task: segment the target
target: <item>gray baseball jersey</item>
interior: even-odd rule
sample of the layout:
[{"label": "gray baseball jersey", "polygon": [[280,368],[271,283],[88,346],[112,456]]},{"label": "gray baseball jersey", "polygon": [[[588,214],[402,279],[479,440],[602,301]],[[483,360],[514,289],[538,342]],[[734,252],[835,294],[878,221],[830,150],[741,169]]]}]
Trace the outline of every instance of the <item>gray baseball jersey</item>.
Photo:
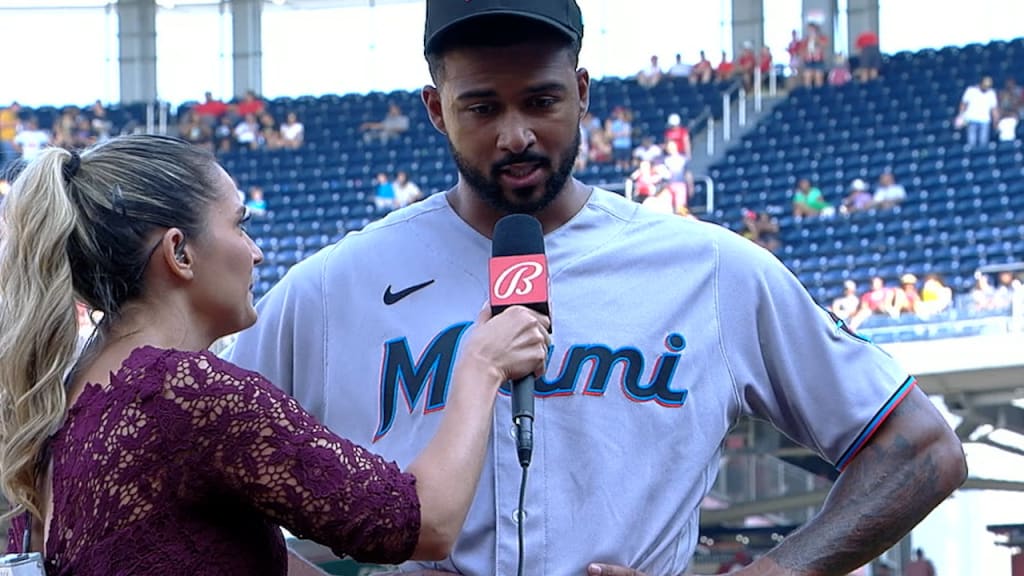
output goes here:
[{"label": "gray baseball jersey", "polygon": [[[566,224],[546,236],[554,342],[546,378],[537,381],[535,447],[525,503],[526,574],[580,575],[589,561],[602,561],[633,567],[650,574],[679,574],[687,567],[697,541],[699,504],[716,479],[723,437],[743,413],[763,418],[842,468],[914,383],[885,352],[848,332],[812,300],[791,273],[772,255],[721,226],[657,214],[608,191],[595,190],[585,207]],[[238,338],[231,359],[264,375],[290,393],[334,431],[406,467],[429,441],[442,417],[460,343],[487,297],[490,242],[455,215],[444,195],[436,195],[350,235],[296,266],[259,304],[260,322]],[[515,574],[517,561],[516,510],[520,478],[507,395],[498,399],[487,461],[467,522],[450,558],[431,567],[474,575]]]}]

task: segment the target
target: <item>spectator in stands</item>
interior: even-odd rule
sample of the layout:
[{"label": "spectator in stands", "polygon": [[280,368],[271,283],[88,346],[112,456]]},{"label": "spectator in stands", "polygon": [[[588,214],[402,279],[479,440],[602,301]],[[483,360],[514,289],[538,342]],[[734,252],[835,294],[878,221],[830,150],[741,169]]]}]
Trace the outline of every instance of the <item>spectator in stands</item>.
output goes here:
[{"label": "spectator in stands", "polygon": [[1016,135],[1020,119],[1017,115],[1006,114],[1002,114],[999,119],[996,126],[998,134],[998,138],[999,142],[1012,142],[1016,139]]},{"label": "spectator in stands", "polygon": [[830,216],[834,210],[833,206],[825,200],[824,195],[818,187],[812,185],[808,179],[804,178],[799,180],[796,191],[794,193],[792,203],[794,216],[801,217],[817,216],[821,215],[826,216]]},{"label": "spectator in stands", "polygon": [[206,147],[212,149],[213,143],[213,136],[211,128],[204,122],[200,120],[199,116],[192,109],[183,113],[178,129],[179,137],[195,145]]},{"label": "spectator in stands", "polygon": [[855,41],[855,47],[857,59],[856,73],[857,77],[860,82],[868,82],[877,79],[881,65],[881,56],[878,37],[875,32],[868,30],[858,35]]},{"label": "spectator in stands", "polygon": [[304,138],[304,127],[302,123],[298,121],[296,112],[288,112],[286,116],[286,122],[281,126],[280,131],[281,144],[285,148],[294,150],[302,146]]},{"label": "spectator in stands", "polygon": [[235,143],[240,147],[246,147],[252,149],[257,149],[260,144],[259,136],[261,128],[257,117],[253,114],[246,114],[241,122],[238,123],[233,132]]},{"label": "spectator in stands", "polygon": [[931,561],[926,558],[922,548],[916,548],[914,559],[907,565],[904,576],[937,576],[935,569]]},{"label": "spectator in stands", "polygon": [[213,97],[211,92],[207,91],[204,96],[204,101],[196,105],[193,110],[198,116],[200,120],[208,124],[211,128],[219,123],[221,118],[228,113],[229,107],[226,103]]},{"label": "spectator in stands", "polygon": [[759,65],[761,76],[761,81],[766,84],[770,81],[770,77],[774,74],[773,67],[773,56],[769,47],[766,45],[761,48],[759,56]]},{"label": "spectator in stands", "polygon": [[113,132],[113,124],[109,118],[106,109],[100,100],[96,100],[91,107],[90,111],[91,117],[90,123],[92,132],[95,137],[95,142],[103,142],[109,139]]},{"label": "spectator in stands", "polygon": [[908,273],[901,276],[900,281],[901,287],[893,290],[893,313],[894,317],[904,314],[918,314],[921,300],[920,294],[917,288],[917,277],[912,274]]},{"label": "spectator in stands", "polygon": [[359,128],[364,132],[363,137],[365,142],[370,143],[376,141],[383,145],[387,144],[389,140],[400,136],[409,129],[410,121],[397,104],[391,102],[387,115],[379,122],[371,122],[363,123]]},{"label": "spectator in stands", "polygon": [[952,289],[944,284],[938,274],[930,273],[925,276],[925,280],[921,290],[921,301],[918,308],[918,315],[925,318],[944,312],[952,303],[953,297]]},{"label": "spectator in stands", "polygon": [[888,315],[894,317],[898,315],[894,308],[894,290],[886,286],[884,279],[875,275],[871,280],[871,289],[861,296],[858,310],[850,320],[850,328],[855,329],[871,316],[878,314]]},{"label": "spectator in stands", "polygon": [[975,278],[975,284],[970,293],[971,309],[976,312],[982,312],[992,310],[994,303],[994,298],[995,290],[991,285],[988,277],[985,273],[976,272],[974,276]]},{"label": "spectator in stands", "polygon": [[869,186],[864,180],[857,178],[850,183],[850,191],[843,201],[840,210],[845,214],[871,209],[873,202],[873,197],[869,190]]},{"label": "spectator in stands", "polygon": [[693,174],[688,168],[689,158],[680,153],[676,140],[669,140],[666,145],[666,153],[661,161],[668,174],[667,186],[672,196],[672,203],[676,214],[687,208],[689,197],[693,189]]},{"label": "spectator in stands", "polygon": [[225,153],[230,152],[237,147],[235,145],[234,130],[232,123],[232,118],[226,114],[219,117],[219,122],[213,132],[213,139],[216,150],[220,153]]},{"label": "spectator in stands", "polygon": [[874,207],[880,209],[887,209],[903,202],[906,198],[906,189],[901,185],[896,183],[893,174],[887,171],[880,175],[879,182],[874,194],[873,201]]},{"label": "spectator in stands", "polygon": [[603,130],[603,125],[600,119],[590,111],[588,110],[581,120],[581,127],[589,137],[594,133]]},{"label": "spectator in stands", "polygon": [[389,211],[396,208],[396,197],[395,190],[386,173],[381,172],[377,174],[375,182],[374,203],[378,211]]},{"label": "spectator in stands", "polygon": [[706,56],[705,51],[701,50],[699,54],[699,60],[691,69],[689,77],[690,84],[708,84],[713,80],[714,72],[713,66]]},{"label": "spectator in stands", "polygon": [[630,176],[633,186],[633,195],[636,200],[641,202],[648,197],[656,194],[659,190],[663,182],[667,181],[669,177],[667,170],[662,164],[653,162],[648,160],[641,160],[637,169]]},{"label": "spectator in stands", "polygon": [[749,239],[760,246],[774,253],[780,247],[779,230],[778,221],[766,212],[758,213],[749,209],[743,209],[743,230],[740,234]]},{"label": "spectator in stands", "polygon": [[680,115],[676,113],[671,113],[667,120],[667,127],[664,134],[664,139],[666,147],[670,141],[675,143],[679,153],[689,158],[691,157],[691,144],[690,135],[688,129],[681,121]]},{"label": "spectator in stands", "polygon": [[660,146],[656,144],[653,137],[649,136],[643,136],[641,143],[633,152],[633,160],[635,165],[639,165],[640,162],[645,161],[653,163],[659,161],[664,154],[664,150]]},{"label": "spectator in stands", "polygon": [[845,322],[849,322],[856,313],[860,304],[860,300],[857,295],[857,288],[856,283],[852,280],[846,280],[843,284],[844,290],[843,295],[834,299],[830,308],[831,312],[839,319]]},{"label": "spectator in stands", "polygon": [[51,140],[50,136],[46,131],[39,129],[38,122],[34,116],[25,120],[23,129],[15,136],[14,143],[15,152],[20,155],[23,160],[27,162],[34,160],[45,147],[51,145]]},{"label": "spectator in stands", "polygon": [[828,36],[824,35],[819,24],[810,22],[807,27],[807,33],[801,42],[802,51],[801,56],[801,61],[803,68],[803,75],[804,85],[810,87],[820,87],[824,85],[828,58],[830,53]]},{"label": "spectator in stands", "polygon": [[681,54],[677,53],[675,56],[675,63],[671,66],[667,72],[667,76],[674,78],[685,78],[689,76],[691,69],[689,65],[683,63]]},{"label": "spectator in stands", "polygon": [[757,60],[757,56],[754,51],[754,47],[752,41],[743,41],[741,50],[736,62],[735,72],[739,77],[744,89],[748,91],[752,91],[754,82],[754,71],[758,64]]},{"label": "spectator in stands", "polygon": [[1005,312],[1009,312],[1011,308],[1014,294],[1021,289],[1021,282],[1014,278],[1012,271],[1001,271],[997,278],[997,284],[993,292],[992,299],[992,309]]},{"label": "spectator in stands", "polygon": [[264,192],[261,186],[250,186],[248,194],[248,198],[245,202],[245,205],[251,215],[258,218],[266,216],[268,205],[264,197]]},{"label": "spectator in stands", "polygon": [[421,189],[413,182],[408,178],[408,174],[404,171],[399,171],[392,185],[396,207],[404,207],[414,203],[422,199],[423,195]]},{"label": "spectator in stands", "polygon": [[621,106],[613,108],[612,117],[606,122],[606,129],[611,141],[613,159],[618,170],[628,170],[630,166],[632,147],[632,136],[633,132],[631,120],[631,115],[627,109]]},{"label": "spectator in stands", "polygon": [[829,71],[827,77],[828,84],[831,86],[841,86],[850,82],[854,78],[850,70],[849,63],[845,55],[840,53],[835,55],[833,65]]},{"label": "spectator in stands", "polygon": [[607,131],[602,128],[600,129],[589,131],[588,161],[601,164],[613,162],[613,150],[611,141]]},{"label": "spectator in stands", "polygon": [[242,100],[236,105],[236,114],[240,117],[244,117],[250,114],[257,118],[265,111],[265,104],[263,100],[256,95],[255,91],[251,90],[246,90]]},{"label": "spectator in stands", "polygon": [[721,54],[721,59],[715,70],[715,78],[718,82],[725,83],[732,81],[734,77],[735,67],[732,61],[730,61],[727,55],[727,52],[723,50]]},{"label": "spectator in stands", "polygon": [[799,31],[795,29],[791,31],[791,39],[787,47],[787,52],[789,56],[789,73],[794,79],[799,79],[802,73],[802,57],[804,49],[803,39],[799,38]]},{"label": "spectator in stands", "polygon": [[20,114],[21,108],[18,102],[14,101],[10,106],[4,108],[0,108],[0,169],[7,162],[16,158],[18,154],[14,141],[17,134],[22,129]]},{"label": "spectator in stands", "polygon": [[260,128],[258,137],[260,147],[270,150],[280,149],[283,145],[280,130],[274,117],[268,112],[263,112],[259,117]]},{"label": "spectator in stands", "polygon": [[91,121],[85,116],[80,114],[77,118],[72,134],[72,147],[77,148],[84,148],[97,142],[97,136],[93,131]]},{"label": "spectator in stands", "polygon": [[54,121],[52,127],[52,145],[60,147],[69,148],[74,147],[74,134],[76,126],[78,114],[77,108],[69,106],[63,109],[60,115]]},{"label": "spectator in stands", "polygon": [[982,78],[979,84],[968,87],[962,96],[959,115],[956,124],[967,128],[967,145],[971,147],[979,146],[986,146],[990,140],[991,126],[998,121],[998,103],[996,94],[992,87],[992,79],[987,76]]},{"label": "spectator in stands", "polygon": [[650,59],[650,65],[639,72],[636,76],[636,81],[641,87],[648,88],[652,88],[660,82],[663,74],[659,64],[657,55],[652,55]]},{"label": "spectator in stands", "polygon": [[1019,118],[1024,112],[1024,91],[1018,86],[1013,78],[1006,78],[1003,89],[999,91],[997,98],[1000,118],[1011,116]]}]

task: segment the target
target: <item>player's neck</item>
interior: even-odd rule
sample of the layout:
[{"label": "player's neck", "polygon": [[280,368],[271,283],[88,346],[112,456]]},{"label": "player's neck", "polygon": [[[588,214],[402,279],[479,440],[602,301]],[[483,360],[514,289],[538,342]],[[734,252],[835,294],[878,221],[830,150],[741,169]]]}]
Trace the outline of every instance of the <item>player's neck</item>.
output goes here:
[{"label": "player's neck", "polygon": [[[499,211],[485,201],[464,182],[460,181],[458,185],[447,194],[448,201],[457,215],[483,236],[490,237],[495,225],[506,213]],[[568,181],[560,194],[543,210],[533,215],[540,221],[544,234],[550,233],[563,225],[575,216],[587,202],[593,189],[573,178]]]}]

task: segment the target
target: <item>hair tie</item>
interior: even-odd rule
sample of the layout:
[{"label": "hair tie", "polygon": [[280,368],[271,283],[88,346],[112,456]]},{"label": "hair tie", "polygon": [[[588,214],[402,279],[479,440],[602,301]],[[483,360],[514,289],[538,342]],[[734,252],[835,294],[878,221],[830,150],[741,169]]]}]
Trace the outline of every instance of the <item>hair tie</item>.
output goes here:
[{"label": "hair tie", "polygon": [[71,150],[70,153],[70,159],[63,164],[62,171],[63,177],[66,183],[70,183],[71,179],[77,174],[81,164],[81,158],[77,151]]}]

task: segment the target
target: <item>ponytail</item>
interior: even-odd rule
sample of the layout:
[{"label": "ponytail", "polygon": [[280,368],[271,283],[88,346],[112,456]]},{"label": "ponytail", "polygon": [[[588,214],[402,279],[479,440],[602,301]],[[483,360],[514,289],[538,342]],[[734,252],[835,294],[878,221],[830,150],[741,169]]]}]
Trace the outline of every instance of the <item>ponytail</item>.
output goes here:
[{"label": "ponytail", "polygon": [[27,166],[15,181],[4,203],[0,220],[0,488],[13,508],[4,517],[27,511],[40,521],[42,504],[38,487],[40,454],[47,438],[58,429],[64,418],[67,402],[64,378],[74,359],[78,334],[71,264],[68,253],[68,242],[80,221],[69,187],[79,162],[78,155],[58,148],[49,148]]}]

